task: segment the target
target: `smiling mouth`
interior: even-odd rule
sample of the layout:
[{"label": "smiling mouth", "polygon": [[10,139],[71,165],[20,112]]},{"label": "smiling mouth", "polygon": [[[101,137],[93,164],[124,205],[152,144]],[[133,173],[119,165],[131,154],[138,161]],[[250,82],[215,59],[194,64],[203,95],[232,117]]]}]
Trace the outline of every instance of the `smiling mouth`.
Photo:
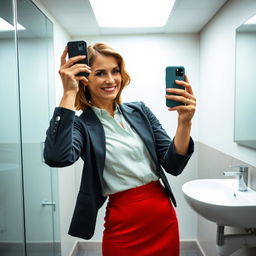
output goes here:
[{"label": "smiling mouth", "polygon": [[116,88],[116,86],[112,86],[110,87],[106,87],[102,88],[103,91],[108,92],[113,92]]}]

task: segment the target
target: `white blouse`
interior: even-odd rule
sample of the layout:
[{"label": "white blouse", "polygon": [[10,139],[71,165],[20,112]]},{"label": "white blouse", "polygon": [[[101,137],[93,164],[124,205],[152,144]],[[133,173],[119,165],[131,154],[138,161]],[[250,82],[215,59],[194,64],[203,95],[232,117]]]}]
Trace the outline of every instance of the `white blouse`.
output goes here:
[{"label": "white blouse", "polygon": [[104,128],[106,140],[106,155],[105,166],[103,174],[103,195],[105,196],[136,187],[140,186],[159,179],[159,176],[154,172],[156,168],[154,163],[147,149],[139,135],[131,127],[128,122],[124,118],[118,105],[117,106],[113,117],[105,110],[94,107],[91,107],[100,120]]}]

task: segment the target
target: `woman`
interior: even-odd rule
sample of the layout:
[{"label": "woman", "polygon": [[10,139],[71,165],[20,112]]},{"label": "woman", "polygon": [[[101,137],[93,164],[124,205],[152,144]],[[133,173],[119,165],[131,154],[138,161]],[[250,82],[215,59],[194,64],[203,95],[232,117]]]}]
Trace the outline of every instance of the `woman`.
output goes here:
[{"label": "woman", "polygon": [[[62,79],[64,92],[59,107],[55,109],[46,138],[44,156],[47,164],[56,167],[64,167],[72,164],[80,157],[84,160],[84,165],[80,188],[69,232],[73,236],[89,239],[93,236],[98,209],[102,206],[107,197],[109,198],[106,211],[102,248],[104,256],[129,256],[133,255],[144,256],[179,256],[179,239],[178,224],[174,208],[176,202],[163,170],[173,175],[179,175],[183,170],[193,151],[193,142],[190,137],[191,121],[195,111],[196,100],[188,80],[176,82],[186,90],[168,89],[168,91],[179,95],[166,95],[166,98],[176,100],[186,104],[168,110],[178,111],[178,124],[175,139],[171,140],[151,111],[141,102],[121,103],[121,94],[124,87],[130,82],[130,78],[125,69],[123,58],[113,49],[101,42],[88,47],[89,66],[82,64],[73,64],[86,56],[73,57],[66,62],[67,48],[65,49],[61,58],[61,67],[59,72]],[[84,111],[79,117],[75,115],[75,109]],[[75,76],[80,72],[87,72],[89,76]]]}]

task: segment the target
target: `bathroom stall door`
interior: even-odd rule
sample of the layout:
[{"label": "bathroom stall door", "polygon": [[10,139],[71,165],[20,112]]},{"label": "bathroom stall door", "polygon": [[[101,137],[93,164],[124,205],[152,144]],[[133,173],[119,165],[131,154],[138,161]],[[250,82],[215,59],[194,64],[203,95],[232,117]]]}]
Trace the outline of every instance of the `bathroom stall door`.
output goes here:
[{"label": "bathroom stall door", "polygon": [[17,70],[17,65],[14,23],[12,0],[0,1],[0,54],[1,58],[0,65],[0,148],[0,255],[5,256],[16,255],[25,256],[24,214],[23,207],[22,170],[21,154],[20,133],[19,97]]},{"label": "bathroom stall door", "polygon": [[18,41],[18,54],[21,122],[22,155],[24,186],[25,220],[26,234],[26,247],[28,256],[38,255],[53,256],[60,255],[59,214],[58,210],[57,185],[57,170],[48,167],[44,162],[42,153],[46,130],[49,124],[49,118],[52,111],[51,104],[54,99],[53,84],[53,54],[52,50],[53,40],[53,28],[52,24],[42,12],[29,0],[17,0],[17,22],[25,28],[19,30],[17,35]]}]

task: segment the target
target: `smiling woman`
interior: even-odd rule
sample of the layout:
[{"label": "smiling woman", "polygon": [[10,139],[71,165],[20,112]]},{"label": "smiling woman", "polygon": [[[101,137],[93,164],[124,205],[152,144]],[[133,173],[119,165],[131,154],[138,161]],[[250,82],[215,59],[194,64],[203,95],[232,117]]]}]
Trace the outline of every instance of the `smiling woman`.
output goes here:
[{"label": "smiling woman", "polygon": [[109,100],[111,100],[110,102],[109,111],[113,111],[112,103],[115,99],[121,88],[121,82],[122,80],[119,67],[118,66],[117,60],[113,57],[102,56],[98,56],[92,66],[92,71],[88,77],[88,82],[85,83],[87,89],[90,93],[91,100],[90,100],[93,105],[100,108],[103,106],[108,104]]},{"label": "smiling woman", "polygon": [[[175,94],[179,94],[178,101],[184,101],[184,94],[190,99],[189,104],[177,106],[169,110],[178,112],[179,120],[174,141],[170,138],[150,109],[141,102],[121,103],[121,96],[122,90],[130,81],[123,59],[115,50],[103,43],[97,43],[88,47],[88,64],[74,64],[86,57],[80,56],[73,57],[66,61],[67,47],[61,58],[61,67],[59,72],[62,78],[64,93],[59,107],[55,109],[46,138],[44,156],[47,164],[56,167],[63,167],[73,164],[80,156],[84,162],[83,172],[76,205],[68,234],[89,240],[93,235],[98,211],[108,197],[108,201],[102,243],[103,256],[121,255],[126,256],[134,255],[147,256],[180,256],[179,235],[177,217],[173,206],[177,205],[175,199],[163,170],[175,176],[179,175],[183,170],[193,152],[193,141],[190,137],[191,121],[195,111],[196,100],[187,78],[183,81],[176,81],[186,90],[173,89]],[[79,117],[75,115],[75,109],[84,110]],[[87,72],[89,76],[79,76],[79,72]],[[168,98],[174,97],[167,94]]]},{"label": "smiling woman", "polygon": [[116,94],[113,99],[116,99],[117,104],[121,104],[121,93],[124,87],[130,83],[130,77],[126,70],[124,61],[121,55],[111,48],[105,44],[101,43],[97,43],[88,47],[88,53],[89,65],[92,69],[87,82],[81,83],[79,84],[80,89],[76,97],[76,106],[77,110],[84,109],[87,107],[91,107],[92,103],[91,101],[92,97],[89,88],[93,89],[92,84],[94,81],[103,83],[107,76],[108,79],[107,81],[107,86],[101,85],[106,88],[104,90],[106,92],[111,92],[111,89],[106,89],[108,88],[113,88],[113,84],[118,83],[118,86],[115,86],[116,89],[114,93]]}]

